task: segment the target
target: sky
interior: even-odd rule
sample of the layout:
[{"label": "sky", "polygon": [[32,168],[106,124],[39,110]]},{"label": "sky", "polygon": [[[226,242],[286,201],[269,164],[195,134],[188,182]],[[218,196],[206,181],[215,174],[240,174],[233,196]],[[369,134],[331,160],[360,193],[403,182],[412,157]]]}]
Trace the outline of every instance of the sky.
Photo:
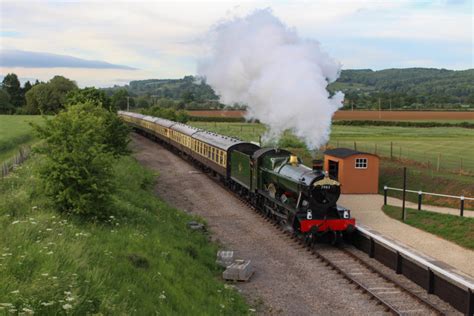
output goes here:
[{"label": "sky", "polygon": [[342,64],[343,69],[368,68],[376,70],[390,68],[425,67],[443,68],[459,70],[474,68],[474,44],[473,5],[471,0],[365,0],[261,1],[54,1],[0,1],[0,77],[12,72],[16,73],[22,81],[39,79],[45,82],[55,75],[62,75],[76,81],[80,87],[91,86],[102,87],[127,84],[131,80],[158,78],[181,78],[186,75],[196,75],[197,64],[209,53],[208,42],[209,30],[220,22],[247,15],[258,9],[268,8],[287,26],[295,29],[301,37],[318,40],[328,53]]}]

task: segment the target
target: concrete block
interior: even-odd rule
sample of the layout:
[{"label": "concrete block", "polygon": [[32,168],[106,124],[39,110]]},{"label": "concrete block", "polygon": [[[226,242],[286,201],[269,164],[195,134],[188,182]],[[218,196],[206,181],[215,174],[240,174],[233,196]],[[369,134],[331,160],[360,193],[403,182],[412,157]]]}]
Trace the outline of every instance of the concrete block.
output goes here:
[{"label": "concrete block", "polygon": [[216,263],[224,267],[227,267],[233,263],[234,259],[234,252],[232,251],[219,251],[218,250],[217,255]]},{"label": "concrete block", "polygon": [[236,261],[229,266],[227,268],[223,273],[223,277],[225,280],[238,281],[248,281],[254,272],[254,269],[252,265],[250,260],[234,260]]}]

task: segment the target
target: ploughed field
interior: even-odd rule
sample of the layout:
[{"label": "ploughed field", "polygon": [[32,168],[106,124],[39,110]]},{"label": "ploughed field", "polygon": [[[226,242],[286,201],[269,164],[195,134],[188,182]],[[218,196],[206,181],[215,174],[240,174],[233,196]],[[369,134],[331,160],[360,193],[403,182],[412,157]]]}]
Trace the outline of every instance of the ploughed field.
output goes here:
[{"label": "ploughed field", "polygon": [[43,120],[41,116],[25,115],[0,115],[0,163],[14,155],[18,150],[20,146],[32,144],[36,139],[32,128],[29,123],[31,122],[38,123]]},{"label": "ploughed field", "polygon": [[[377,154],[382,157],[392,158],[417,163],[436,171],[439,165],[439,171],[453,171],[468,174],[474,173],[474,130],[470,129],[449,127],[422,128],[410,127],[380,126],[340,126],[334,125],[332,129],[329,145],[333,147],[346,147]],[[191,122],[191,125],[225,135],[237,137],[244,140],[259,141],[259,137],[265,133],[265,126],[261,124],[249,123]],[[289,133],[286,133],[280,143],[280,147],[293,148],[301,148],[305,145]],[[303,158],[310,159],[308,154],[303,153]]]},{"label": "ploughed field", "polygon": [[[468,111],[464,112],[458,111],[380,111],[337,111],[334,116],[334,120],[366,120],[407,121],[467,121],[474,122],[474,111]],[[191,116],[204,117],[228,117],[237,118],[245,116],[245,111],[238,110],[234,111],[204,110],[197,110],[195,111],[187,111]]]}]

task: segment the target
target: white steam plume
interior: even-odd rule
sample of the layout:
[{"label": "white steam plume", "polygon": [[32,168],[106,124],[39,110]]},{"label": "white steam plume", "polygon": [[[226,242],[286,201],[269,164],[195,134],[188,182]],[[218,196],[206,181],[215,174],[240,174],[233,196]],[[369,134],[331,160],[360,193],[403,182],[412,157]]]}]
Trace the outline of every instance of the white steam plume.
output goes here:
[{"label": "white steam plume", "polygon": [[339,75],[342,66],[321,49],[318,41],[299,38],[295,30],[286,26],[267,9],[256,11],[244,18],[238,18],[220,23],[211,30],[211,52],[210,57],[198,65],[198,75],[205,77],[207,81],[221,97],[221,102],[227,104],[242,103],[248,105],[248,118],[255,118],[270,127],[265,139],[277,140],[285,130],[290,129],[297,136],[303,139],[311,150],[325,145],[329,137],[332,115],[342,105],[343,95],[340,91],[331,98],[326,88],[329,82],[335,81]]}]

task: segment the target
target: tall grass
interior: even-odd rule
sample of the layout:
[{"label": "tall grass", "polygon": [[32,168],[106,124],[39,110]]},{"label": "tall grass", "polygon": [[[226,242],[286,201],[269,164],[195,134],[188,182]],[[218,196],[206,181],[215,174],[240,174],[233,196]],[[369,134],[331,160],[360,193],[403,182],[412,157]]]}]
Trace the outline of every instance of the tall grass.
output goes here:
[{"label": "tall grass", "polygon": [[217,246],[210,243],[205,233],[189,230],[186,224],[189,220],[199,220],[168,206],[153,196],[154,175],[131,158],[122,158],[115,167],[118,189],[114,196],[115,212],[106,223],[89,223],[54,212],[44,195],[36,173],[40,161],[36,156],[0,183],[0,312],[51,315],[70,313],[78,315],[93,314],[122,315],[192,315],[245,314],[248,308],[241,297],[231,288],[218,281],[221,270],[214,263]]}]

